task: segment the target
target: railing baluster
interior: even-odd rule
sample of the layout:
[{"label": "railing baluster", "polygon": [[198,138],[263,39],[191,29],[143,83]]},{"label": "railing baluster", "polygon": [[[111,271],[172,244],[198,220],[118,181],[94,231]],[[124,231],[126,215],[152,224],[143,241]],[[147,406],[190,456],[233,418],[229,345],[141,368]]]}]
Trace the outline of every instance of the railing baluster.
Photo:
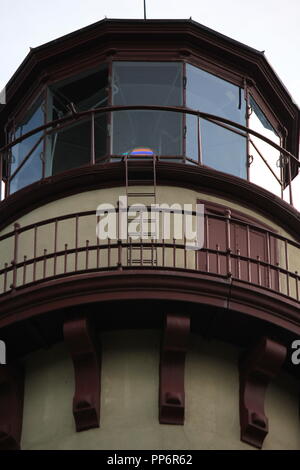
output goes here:
[{"label": "railing baluster", "polygon": [[89,240],[86,240],[86,260],[85,269],[88,270],[89,268]]},{"label": "railing baluster", "polygon": [[[100,265],[100,239],[97,235],[97,269],[99,269]],[[101,216],[97,216],[97,227],[99,227],[100,217]]]},{"label": "railing baluster", "polygon": [[186,270],[187,266],[187,256],[186,241],[186,235],[184,235],[184,267]]},{"label": "railing baluster", "polygon": [[290,204],[293,206],[293,200],[292,183],[291,166],[291,159],[288,155],[288,175],[289,193]]},{"label": "railing baluster", "polygon": [[231,217],[231,212],[229,209],[225,211],[226,219],[226,247],[227,257],[226,255],[227,263],[227,276],[230,277],[232,276],[232,268],[231,251],[232,253],[231,246],[231,227],[230,223]]},{"label": "railing baluster", "polygon": [[5,263],[4,266],[4,291],[5,293],[7,290],[7,273],[8,263]]},{"label": "railing baluster", "polygon": [[161,223],[162,233],[161,231],[162,239],[162,266],[165,267],[165,224],[164,215],[164,211],[161,209],[159,213],[162,216],[158,219],[160,220],[161,218]]},{"label": "railing baluster", "polygon": [[14,248],[13,259],[11,262],[11,263],[13,267],[13,276],[11,288],[14,289],[12,290],[16,289],[17,281],[17,273],[18,253],[18,249],[19,233],[20,225],[17,223],[15,223],[14,226]]},{"label": "railing baluster", "polygon": [[276,270],[278,277],[278,292],[281,293],[281,287],[280,272],[280,267],[279,262],[276,262]]},{"label": "railing baluster", "polygon": [[217,258],[217,274],[220,274],[220,254],[219,252],[220,248],[219,244],[216,244],[216,248],[217,252],[216,256]]},{"label": "railing baluster", "polygon": [[143,266],[144,265],[143,254],[143,245],[142,238],[140,238],[140,245],[141,243],[140,248],[141,259],[140,262],[141,264],[139,265]]},{"label": "railing baluster", "polygon": [[257,269],[258,281],[258,285],[261,286],[261,268],[260,257],[261,256],[257,255]]},{"label": "railing baluster", "polygon": [[287,240],[285,240],[285,267],[287,272],[286,273],[286,282],[287,294],[289,297],[290,293],[290,287],[289,283],[290,281],[289,274],[288,269],[289,271],[288,253],[288,247]]},{"label": "railing baluster", "polygon": [[267,233],[267,264],[268,262],[267,271],[267,286],[268,288],[272,288],[272,283],[270,267],[270,262],[271,256],[270,249],[270,235],[268,231]]},{"label": "railing baluster", "polygon": [[79,218],[78,213],[75,218],[75,272],[77,272],[78,268],[78,246],[79,228]]},{"label": "railing baluster", "polygon": [[132,237],[129,237],[129,266],[132,266]]},{"label": "railing baluster", "polygon": [[23,285],[27,284],[26,283],[26,269],[27,265],[26,267],[27,256],[24,256],[23,272]]},{"label": "railing baluster", "polygon": [[251,264],[250,260],[251,256],[251,250],[250,233],[250,229],[249,225],[246,226],[247,240],[247,266],[248,282],[251,283]]},{"label": "railing baluster", "polygon": [[54,254],[53,269],[54,277],[56,276],[57,268],[57,241],[58,225],[58,221],[59,220],[55,219],[54,234]]},{"label": "railing baluster", "polygon": [[43,269],[43,279],[47,278],[46,277],[46,273],[47,257],[47,249],[44,249],[44,254]]},{"label": "railing baluster", "polygon": [[34,254],[33,271],[33,282],[37,281],[36,280],[36,266],[37,248],[37,225],[35,225],[34,228]]},{"label": "railing baluster", "polygon": [[118,267],[121,268],[122,266],[122,241],[119,237],[118,242]]},{"label": "railing baluster", "polygon": [[237,277],[239,280],[241,276],[240,275],[240,267],[241,269],[240,260],[240,249],[237,249]]},{"label": "railing baluster", "polygon": [[118,213],[117,220],[117,224],[118,242],[118,260],[117,265],[121,270],[122,264],[122,249],[123,247],[121,237],[121,209],[122,211],[118,200],[117,205],[117,215]]},{"label": "railing baluster", "polygon": [[64,272],[66,275],[67,269],[67,256],[68,244],[65,244],[64,262]]},{"label": "railing baluster", "polygon": [[206,246],[206,270],[209,274],[210,270],[210,266],[209,251],[209,228],[208,217],[209,216],[205,215],[205,228]]},{"label": "railing baluster", "polygon": [[298,302],[299,300],[299,287],[298,280],[299,282],[298,275],[298,271],[295,271],[295,275],[296,275],[295,279],[296,287],[296,296]]},{"label": "railing baluster", "polygon": [[176,241],[174,237],[173,240],[173,267],[176,267]]},{"label": "railing baluster", "polygon": [[112,239],[108,238],[108,267],[112,266],[111,265],[111,240]]},{"label": "railing baluster", "polygon": [[154,264],[154,240],[152,237],[151,242],[151,265],[153,268]]},{"label": "railing baluster", "polygon": [[198,114],[197,119],[197,132],[198,150],[198,163],[201,164],[202,164],[202,150],[201,133],[201,129],[200,118]]}]

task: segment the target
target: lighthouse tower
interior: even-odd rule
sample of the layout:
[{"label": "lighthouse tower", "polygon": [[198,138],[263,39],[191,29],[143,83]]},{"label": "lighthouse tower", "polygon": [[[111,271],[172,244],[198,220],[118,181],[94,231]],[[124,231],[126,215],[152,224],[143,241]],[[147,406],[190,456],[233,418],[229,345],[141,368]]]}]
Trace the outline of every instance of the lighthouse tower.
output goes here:
[{"label": "lighthouse tower", "polygon": [[31,50],[6,86],[6,104],[0,106],[0,178],[3,186],[0,207],[0,340],[6,351],[6,364],[0,364],[0,449],[252,449],[300,449],[300,426],[298,412],[297,340],[300,336],[300,217],[296,193],[299,182],[299,109],[262,53],[190,20],[104,20]]}]

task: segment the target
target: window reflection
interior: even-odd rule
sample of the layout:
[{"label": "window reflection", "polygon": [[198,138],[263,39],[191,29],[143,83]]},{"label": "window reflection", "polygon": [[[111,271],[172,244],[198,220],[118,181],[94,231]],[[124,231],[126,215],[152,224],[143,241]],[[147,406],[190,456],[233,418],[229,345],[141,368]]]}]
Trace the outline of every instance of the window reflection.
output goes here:
[{"label": "window reflection", "polygon": [[83,111],[107,105],[108,101],[108,92],[107,88],[108,84],[108,73],[107,66],[105,65],[96,70],[86,72],[54,84],[50,89],[50,103],[48,113],[48,119],[51,121],[63,116],[69,112],[69,106],[72,102],[78,111]]},{"label": "window reflection", "polygon": [[[70,112],[70,106],[72,103],[78,112],[97,108],[103,106],[107,106],[108,100],[108,73],[107,66],[105,65],[96,70],[87,72],[55,84],[50,90],[48,117],[49,121],[58,119]],[[53,175],[74,168],[89,164],[91,160],[91,141],[92,137],[91,118],[79,121],[63,129],[51,134],[47,141],[46,176]],[[100,160],[107,154],[107,130],[108,126],[106,114],[100,114],[95,116],[95,139],[96,161]]]},{"label": "window reflection", "polygon": [[23,165],[10,182],[10,192],[11,194],[41,179],[42,177],[42,160],[41,158],[43,150],[43,141],[37,147],[30,157]]},{"label": "window reflection", "polygon": [[46,175],[53,175],[78,167],[88,164],[91,159],[91,124],[90,120],[82,120],[59,131],[53,133],[49,136],[47,145],[48,149],[48,156],[46,164]]},{"label": "window reflection", "polygon": [[[249,169],[250,181],[264,188],[280,197],[281,195],[281,186],[277,179],[281,180],[280,156],[280,152],[262,140],[252,135],[250,137],[250,154],[252,162]],[[258,132],[280,146],[281,141],[279,136],[259,106],[251,95],[250,100],[250,111],[249,124],[250,128]],[[269,170],[268,165],[272,170],[274,174]]]},{"label": "window reflection", "polygon": [[[182,63],[129,62],[114,62],[113,67],[112,105],[142,105],[181,106],[183,102],[182,91]],[[112,121],[112,154],[130,153],[134,147],[149,147],[158,155],[173,156],[182,155],[182,115],[171,112],[138,111],[113,112]]]},{"label": "window reflection", "polygon": [[[242,89],[222,79],[187,63],[186,71],[187,77],[187,88],[186,99],[187,107],[212,114],[229,119],[238,123],[245,125],[246,121],[245,117],[246,107]],[[247,176],[246,165],[246,141],[243,137],[202,119],[200,120],[202,155],[202,163],[219,170],[244,178]],[[197,117],[192,116],[187,116],[187,131],[186,152],[187,156],[198,161]]]},{"label": "window reflection", "polygon": [[[17,139],[21,137],[34,129],[43,125],[45,117],[43,108],[44,102],[40,99],[30,110],[21,122],[21,123],[17,125],[14,135],[12,137],[13,140]],[[10,168],[10,172],[12,175],[22,162],[23,160],[29,153],[40,138],[42,136],[42,132],[39,132],[26,139],[20,143],[12,147],[11,161]]]}]

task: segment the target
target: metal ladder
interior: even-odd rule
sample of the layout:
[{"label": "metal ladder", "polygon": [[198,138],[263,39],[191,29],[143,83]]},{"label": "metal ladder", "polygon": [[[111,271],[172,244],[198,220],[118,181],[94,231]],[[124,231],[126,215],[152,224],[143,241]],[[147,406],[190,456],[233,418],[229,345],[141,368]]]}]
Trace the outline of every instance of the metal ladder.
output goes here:
[{"label": "metal ladder", "polygon": [[[140,214],[140,229],[144,229],[144,222],[147,222],[148,231],[141,233],[141,238],[137,241],[136,245],[134,244],[135,240],[131,240],[133,234],[129,232],[129,225],[131,221],[135,219],[135,217],[127,217],[128,222],[127,237],[128,248],[127,253],[127,266],[139,265],[142,266],[146,265],[157,266],[158,260],[157,246],[151,237],[152,233],[151,229],[153,222],[157,231],[156,219],[152,219],[147,216],[147,219],[143,219],[143,211]],[[130,186],[135,184],[138,186],[139,181],[130,179],[130,163],[137,159],[137,156],[124,155],[125,171],[125,176],[126,192],[128,207],[132,204],[132,199],[143,198],[151,199],[151,203],[156,204],[157,197],[156,196],[156,162],[157,156],[145,157],[144,160],[151,160],[152,164],[152,176],[153,174],[152,184],[153,190],[148,192],[144,192],[136,190],[134,192],[130,191]],[[143,237],[147,237],[146,243],[143,243]]]}]

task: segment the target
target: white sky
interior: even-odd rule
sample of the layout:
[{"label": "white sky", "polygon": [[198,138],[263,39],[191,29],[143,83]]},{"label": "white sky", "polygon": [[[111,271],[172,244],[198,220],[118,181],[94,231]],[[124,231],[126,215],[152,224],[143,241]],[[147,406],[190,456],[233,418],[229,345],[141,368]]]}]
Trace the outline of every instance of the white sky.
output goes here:
[{"label": "white sky", "polygon": [[[191,16],[194,20],[259,50],[264,50],[267,58],[295,100],[300,106],[300,35],[299,31],[300,17],[300,0],[193,0],[176,1],[166,0],[147,0],[147,18],[187,18]],[[143,18],[143,0],[10,0],[0,0],[1,25],[0,30],[0,92],[28,53],[30,47],[35,47],[49,41],[107,17],[112,18]],[[299,209],[300,207],[300,183],[299,188]]]}]

